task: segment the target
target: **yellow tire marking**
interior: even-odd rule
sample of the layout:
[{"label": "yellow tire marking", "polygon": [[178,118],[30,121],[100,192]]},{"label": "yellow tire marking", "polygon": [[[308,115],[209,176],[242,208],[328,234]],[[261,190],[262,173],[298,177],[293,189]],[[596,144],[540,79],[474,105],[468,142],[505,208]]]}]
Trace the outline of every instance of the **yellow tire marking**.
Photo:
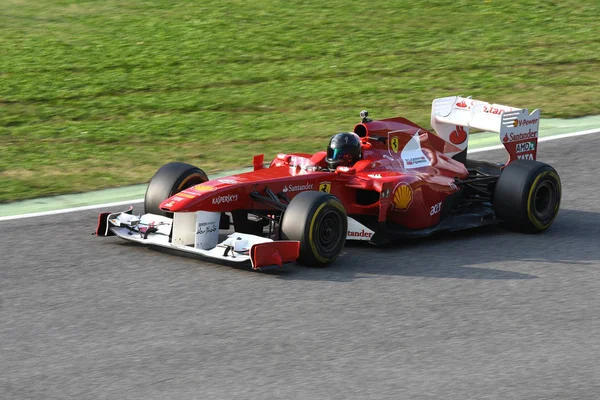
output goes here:
[{"label": "yellow tire marking", "polygon": [[562,192],[561,186],[560,179],[557,174],[553,171],[546,171],[537,176],[532,185],[529,192],[527,205],[527,209],[528,219],[533,223],[535,227],[541,230],[545,229],[551,225],[555,219],[557,215],[557,210],[559,206],[559,201],[556,202],[554,211],[554,215],[548,223],[544,225],[533,215],[531,207],[532,200],[536,186],[540,179],[548,175],[552,177],[556,180],[558,196],[560,197]]},{"label": "yellow tire marking", "polygon": [[316,248],[315,242],[313,240],[313,231],[314,225],[319,214],[322,209],[327,205],[333,206],[334,207],[341,211],[345,214],[345,210],[344,210],[343,206],[336,201],[332,199],[325,202],[318,207],[314,214],[309,226],[309,243],[313,254],[317,260],[323,263],[328,263],[334,260],[330,258],[325,258],[321,256],[318,252]]},{"label": "yellow tire marking", "polygon": [[191,179],[197,177],[201,177],[199,178],[204,179],[204,178],[201,174],[195,173],[197,174],[193,174],[185,178],[182,183],[178,186],[177,190],[178,192],[182,190],[187,182]]}]

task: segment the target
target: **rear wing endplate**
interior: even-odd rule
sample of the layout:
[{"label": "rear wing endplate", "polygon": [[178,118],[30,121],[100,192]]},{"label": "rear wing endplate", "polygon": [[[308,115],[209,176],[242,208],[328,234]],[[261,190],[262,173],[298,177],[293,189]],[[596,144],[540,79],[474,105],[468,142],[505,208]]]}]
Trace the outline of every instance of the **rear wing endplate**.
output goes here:
[{"label": "rear wing endplate", "polygon": [[492,104],[469,97],[452,96],[433,100],[432,104],[431,125],[439,136],[463,151],[467,149],[469,129],[473,128],[498,133],[501,141],[509,153],[509,162],[519,159],[526,159],[535,160],[537,151],[538,130],[540,118],[540,110],[536,109],[530,115],[528,110],[497,104]]}]

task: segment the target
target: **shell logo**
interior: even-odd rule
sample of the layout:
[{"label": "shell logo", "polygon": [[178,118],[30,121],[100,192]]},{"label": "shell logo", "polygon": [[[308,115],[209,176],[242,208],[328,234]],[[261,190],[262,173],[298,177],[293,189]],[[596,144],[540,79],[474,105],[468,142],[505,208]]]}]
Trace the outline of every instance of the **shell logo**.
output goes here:
[{"label": "shell logo", "polygon": [[412,189],[408,184],[403,182],[398,185],[395,190],[393,201],[394,209],[399,211],[403,211],[407,210],[410,206],[412,202],[413,198],[413,193]]},{"label": "shell logo", "polygon": [[518,121],[516,118],[513,122],[513,126],[516,127],[518,126]]},{"label": "shell logo", "polygon": [[203,192],[216,190],[215,189],[214,187],[203,184],[201,184],[194,186],[193,189],[198,192]]}]

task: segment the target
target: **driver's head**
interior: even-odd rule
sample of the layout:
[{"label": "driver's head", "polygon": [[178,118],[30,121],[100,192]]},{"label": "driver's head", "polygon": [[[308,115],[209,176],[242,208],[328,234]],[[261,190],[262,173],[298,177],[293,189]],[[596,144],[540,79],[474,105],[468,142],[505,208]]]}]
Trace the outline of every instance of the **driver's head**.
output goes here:
[{"label": "driver's head", "polygon": [[344,133],[339,133],[333,136],[330,141],[327,150],[326,161],[330,169],[334,169],[340,166],[350,166],[352,165],[361,158],[361,143],[360,138],[357,134],[349,132],[342,132]]}]

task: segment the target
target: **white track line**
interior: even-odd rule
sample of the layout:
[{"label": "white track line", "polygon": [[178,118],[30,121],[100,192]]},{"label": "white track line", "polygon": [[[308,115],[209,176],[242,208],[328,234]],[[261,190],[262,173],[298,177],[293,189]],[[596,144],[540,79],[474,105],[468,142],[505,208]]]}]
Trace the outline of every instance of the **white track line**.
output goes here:
[{"label": "white track line", "polygon": [[10,220],[20,219],[36,217],[53,215],[83,211],[100,208],[107,208],[121,206],[125,206],[140,203],[142,203],[144,199],[134,199],[132,200],[122,201],[102,204],[76,207],[63,209],[40,212],[0,217],[0,222]]},{"label": "white track line", "polygon": [[[48,211],[32,213],[10,216],[0,217],[0,222],[4,221],[45,216],[89,210],[101,208],[109,209],[111,207],[121,206],[142,203],[144,199],[135,199],[133,200],[123,201],[101,204],[77,207]],[[538,142],[543,142],[591,134],[600,133],[600,128],[588,130],[562,134],[539,138]],[[477,153],[505,148],[502,144],[470,150],[468,150],[468,154]]]}]

